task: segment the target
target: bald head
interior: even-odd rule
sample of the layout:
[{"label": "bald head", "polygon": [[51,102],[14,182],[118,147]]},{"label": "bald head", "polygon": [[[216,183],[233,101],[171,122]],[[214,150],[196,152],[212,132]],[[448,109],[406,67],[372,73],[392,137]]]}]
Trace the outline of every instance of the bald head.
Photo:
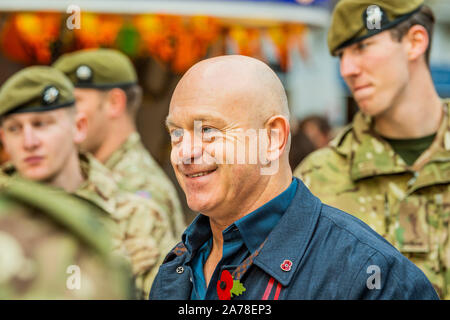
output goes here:
[{"label": "bald head", "polygon": [[201,61],[189,69],[182,78],[176,88],[171,102],[181,99],[195,99],[200,95],[206,98],[211,96],[223,102],[230,102],[224,107],[228,107],[230,112],[237,112],[240,117],[244,117],[264,123],[266,120],[275,115],[281,115],[289,119],[289,112],[286,94],[281,82],[273,70],[264,63],[259,60],[250,57],[237,55],[231,55],[217,57]]}]

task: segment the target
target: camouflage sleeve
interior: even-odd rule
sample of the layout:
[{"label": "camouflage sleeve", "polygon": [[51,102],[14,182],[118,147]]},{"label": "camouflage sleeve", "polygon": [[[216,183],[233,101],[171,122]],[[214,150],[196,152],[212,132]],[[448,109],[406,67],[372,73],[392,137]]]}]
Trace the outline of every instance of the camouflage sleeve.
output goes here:
[{"label": "camouflage sleeve", "polygon": [[[0,299],[134,299],[130,274],[123,269],[124,265],[110,255],[101,254],[84,241],[79,235],[57,223],[46,214],[37,209],[17,204],[0,197]],[[96,236],[101,237],[100,231]]]},{"label": "camouflage sleeve", "polygon": [[318,197],[321,193],[327,194],[334,193],[334,191],[342,188],[342,184],[347,183],[348,177],[348,166],[346,163],[345,158],[336,153],[331,147],[325,147],[314,152],[307,156],[297,167],[294,171],[294,175],[303,181],[308,188]]},{"label": "camouflage sleeve", "polygon": [[176,242],[169,227],[167,214],[152,199],[145,199],[133,194],[125,192],[120,192],[117,197],[117,208],[112,217],[118,225],[115,242],[115,252],[126,257],[130,262],[136,281],[136,286],[138,290],[138,297],[145,299],[148,297],[152,283],[161,264],[165,256],[170,250]]}]

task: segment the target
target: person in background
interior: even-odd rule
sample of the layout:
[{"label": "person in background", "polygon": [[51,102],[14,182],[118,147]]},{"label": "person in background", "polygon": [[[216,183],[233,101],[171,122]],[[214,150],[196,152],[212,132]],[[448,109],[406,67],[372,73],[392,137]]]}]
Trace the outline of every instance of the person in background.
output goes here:
[{"label": "person in background", "polygon": [[332,129],[326,117],[317,115],[313,115],[305,118],[301,120],[299,126],[299,130],[303,132],[312,142],[316,150],[327,146],[331,139]]},{"label": "person in background", "polygon": [[82,149],[91,153],[113,173],[115,179],[121,188],[146,198],[151,198],[164,208],[168,213],[174,237],[179,238],[186,227],[184,216],[177,192],[171,181],[143,145],[139,134],[136,129],[135,120],[142,101],[142,90],[138,83],[136,72],[129,58],[122,53],[112,49],[86,49],[63,55],[52,65],[67,75],[74,84],[77,109],[85,113],[89,124],[89,128],[86,139],[81,145]]},{"label": "person in background", "polygon": [[443,100],[438,96],[431,77],[429,61],[435,18],[430,8],[425,5],[423,0],[340,0],[335,7],[328,35],[328,44],[331,55],[339,57],[340,71],[360,109],[352,122],[328,146],[309,155],[294,171],[294,175],[302,179],[315,195],[327,204],[348,212],[361,219],[383,236],[419,267],[429,278],[441,298],[450,299],[450,133],[449,100]]},{"label": "person in background", "polygon": [[17,177],[11,178],[0,174],[0,300],[31,299],[43,300],[48,299],[135,299],[135,294],[131,271],[124,263],[111,253],[112,244],[107,230],[99,223],[97,216],[101,214],[100,210],[91,204],[66,193],[64,191]]},{"label": "person in background", "polygon": [[103,215],[99,217],[113,234],[113,251],[127,258],[131,265],[136,282],[139,298],[147,297],[151,284],[164,255],[176,242],[172,235],[166,212],[152,199],[146,199],[120,189],[113,178],[112,173],[89,154],[79,154],[77,145],[85,139],[88,128],[86,116],[76,110],[72,83],[63,73],[54,68],[46,66],[32,66],[19,71],[8,79],[0,89],[0,136],[5,149],[10,157],[10,162],[2,167],[2,173],[12,177],[17,176],[54,186],[88,201],[103,210]]}]

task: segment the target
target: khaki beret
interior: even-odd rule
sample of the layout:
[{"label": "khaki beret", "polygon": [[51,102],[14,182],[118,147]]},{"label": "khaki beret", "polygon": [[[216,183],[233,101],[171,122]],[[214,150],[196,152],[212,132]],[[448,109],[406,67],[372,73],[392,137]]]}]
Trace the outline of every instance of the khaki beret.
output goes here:
[{"label": "khaki beret", "polygon": [[60,108],[73,106],[75,102],[73,94],[73,86],[69,79],[61,72],[54,68],[47,66],[32,66],[21,70],[9,78],[0,89],[0,115],[13,113],[34,112],[48,111]]},{"label": "khaki beret", "polygon": [[420,10],[425,0],[340,0],[337,4],[333,12],[331,25],[328,34],[328,44],[329,50],[332,55],[336,55],[336,50],[343,48],[394,27],[407,19]]},{"label": "khaki beret", "polygon": [[82,88],[110,89],[116,87],[124,88],[137,83],[137,76],[133,64],[127,56],[119,51],[111,49],[105,49],[86,49],[62,55],[53,65],[53,66],[67,75],[75,87]]}]

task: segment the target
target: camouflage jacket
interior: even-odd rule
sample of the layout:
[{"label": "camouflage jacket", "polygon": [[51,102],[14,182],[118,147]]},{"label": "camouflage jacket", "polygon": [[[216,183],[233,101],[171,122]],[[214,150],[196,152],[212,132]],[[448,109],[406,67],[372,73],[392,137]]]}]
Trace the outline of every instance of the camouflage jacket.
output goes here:
[{"label": "camouflage jacket", "polygon": [[373,120],[359,112],[352,123],[325,148],[312,153],[294,170],[294,175],[302,179],[312,192],[325,203],[352,214],[365,222],[394,245],[407,257],[423,270],[434,286],[441,298],[450,299],[450,134],[449,101],[444,101],[444,116],[436,137],[432,144],[416,161],[412,166],[408,166],[399,155],[394,152],[390,145],[373,131]]},{"label": "camouflage jacket", "polygon": [[105,211],[108,215],[104,222],[108,224],[113,234],[115,252],[129,258],[136,280],[136,286],[141,291],[137,294],[141,298],[147,298],[154,278],[165,256],[169,252],[176,242],[169,227],[167,212],[151,199],[145,199],[129,192],[120,189],[112,176],[112,173],[92,156],[82,155],[81,160],[82,171],[86,178],[84,182],[75,193],[79,197],[89,200]]},{"label": "camouflage jacket", "polygon": [[146,149],[142,143],[139,134],[136,132],[131,134],[127,140],[108,159],[105,163],[105,166],[112,171],[115,179],[121,188],[147,198],[151,197],[168,212],[172,229],[176,238],[180,238],[186,227],[184,214],[175,188],[162,169]]},{"label": "camouflage jacket", "polygon": [[111,254],[110,236],[106,230],[99,222],[96,215],[100,214],[99,209],[83,200],[68,194],[64,191],[21,179],[17,176],[13,178],[0,175],[0,299],[133,299],[134,295],[131,271]]}]

